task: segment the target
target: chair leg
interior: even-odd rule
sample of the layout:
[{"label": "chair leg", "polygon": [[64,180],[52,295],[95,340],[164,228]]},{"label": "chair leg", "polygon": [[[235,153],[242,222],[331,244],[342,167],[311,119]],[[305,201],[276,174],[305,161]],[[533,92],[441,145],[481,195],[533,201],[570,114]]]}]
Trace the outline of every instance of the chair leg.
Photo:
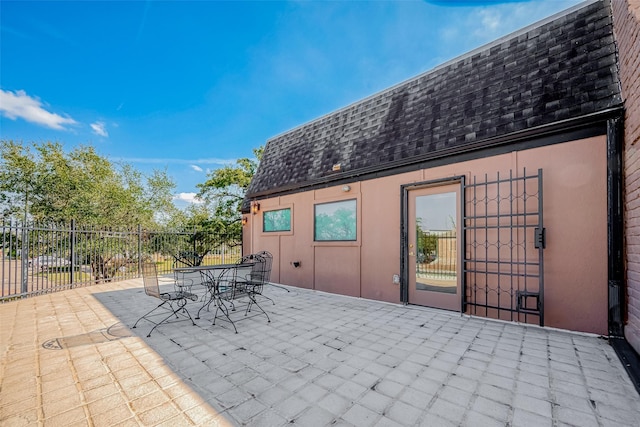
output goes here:
[{"label": "chair leg", "polygon": [[215,295],[213,292],[213,290],[211,290],[210,292],[209,290],[210,296],[208,300],[209,301],[206,301],[198,311],[197,316],[196,314],[196,319],[200,319],[200,313],[202,309],[206,307],[207,309],[207,311],[209,311],[211,303],[212,303],[215,297]]},{"label": "chair leg", "polygon": [[156,310],[161,307],[169,301],[163,301],[163,302],[148,312],[144,315],[139,318],[132,327],[132,328],[136,328],[137,325],[139,321],[145,318]]},{"label": "chair leg", "polygon": [[245,317],[249,311],[250,313],[250,309],[252,305],[253,305],[257,306],[262,313],[267,317],[269,323],[270,323],[270,319],[268,315],[257,302],[255,298],[256,294],[250,293],[248,296],[250,300],[246,310],[245,315]]},{"label": "chair leg", "polygon": [[217,318],[217,314],[219,310],[223,313],[229,323],[231,323],[234,328],[235,333],[237,334],[238,332],[234,322],[231,319],[228,312],[229,310],[221,299],[220,299],[216,301],[216,310],[212,324],[213,325],[215,325],[215,322]]},{"label": "chair leg", "polygon": [[[264,295],[261,293],[257,294],[264,298],[272,302],[273,305],[275,305],[275,301],[269,297]],[[289,291],[288,289],[287,291]]]},{"label": "chair leg", "polygon": [[[189,318],[192,322],[192,326],[196,326],[196,324],[194,320],[190,314],[186,307],[187,301],[187,300],[183,298],[183,299],[180,300],[179,299],[177,303],[179,307],[176,311],[181,310],[186,313]],[[178,317],[177,314],[176,312],[176,317]]]},{"label": "chair leg", "polygon": [[[196,324],[194,320],[186,308],[187,301],[184,298],[179,300],[174,300],[178,306],[175,309],[172,302],[168,300],[164,301],[159,305],[147,313],[136,321],[132,328],[136,328],[137,325],[140,320],[145,319],[154,324],[153,328],[148,333],[147,337],[150,337],[152,332],[160,325],[165,322],[173,316],[179,317],[178,315],[181,310],[187,314],[188,318],[192,321],[192,325],[195,326]],[[168,302],[170,313],[164,318],[160,321],[156,322],[147,317],[156,310],[161,307]]]},{"label": "chair leg", "polygon": [[268,283],[269,285],[277,288],[282,289],[288,292],[289,294],[290,292],[290,290],[284,287],[270,283]]}]

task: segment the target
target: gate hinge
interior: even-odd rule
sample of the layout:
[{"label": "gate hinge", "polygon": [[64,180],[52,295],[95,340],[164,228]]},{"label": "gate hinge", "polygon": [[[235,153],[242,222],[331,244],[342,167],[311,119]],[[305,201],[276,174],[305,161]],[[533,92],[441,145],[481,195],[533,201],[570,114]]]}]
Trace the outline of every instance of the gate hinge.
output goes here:
[{"label": "gate hinge", "polygon": [[534,246],[536,249],[540,249],[540,248],[544,249],[546,246],[546,228],[542,228],[536,227],[534,230],[535,235],[534,242]]}]

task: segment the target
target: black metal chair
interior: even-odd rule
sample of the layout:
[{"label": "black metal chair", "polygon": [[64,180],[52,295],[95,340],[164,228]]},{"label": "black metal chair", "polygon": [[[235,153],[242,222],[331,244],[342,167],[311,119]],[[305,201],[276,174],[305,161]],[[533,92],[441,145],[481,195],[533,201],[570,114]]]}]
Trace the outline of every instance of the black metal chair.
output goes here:
[{"label": "black metal chair", "polygon": [[[262,251],[257,254],[268,260],[267,261],[267,268],[266,266],[267,271],[266,275],[265,285],[269,285],[276,288],[284,290],[289,293],[292,292],[285,287],[281,286],[275,284],[270,282],[270,277],[272,268],[273,258],[272,254],[267,251]],[[261,295],[265,298],[270,300],[274,304],[276,303],[270,298],[263,295]]]},{"label": "black metal chair", "polygon": [[[159,285],[157,273],[156,264],[152,262],[146,262],[142,264],[143,282],[146,295],[156,298],[162,301],[159,305],[138,319],[132,328],[135,328],[140,320],[145,319],[154,325],[147,335],[149,338],[154,329],[174,316],[178,319],[180,315],[191,320],[193,325],[196,324],[186,308],[187,300],[197,301],[198,296],[192,293],[182,290],[183,286],[179,286],[177,282],[175,284],[176,290],[172,292],[161,292]],[[160,308],[170,311],[168,315],[164,317],[165,312],[153,313]],[[164,316],[160,321],[153,320],[157,316]]]},{"label": "black metal chair", "polygon": [[264,286],[269,285],[286,290],[287,292],[291,292],[287,289],[270,283],[270,279],[272,268],[273,261],[273,257],[271,253],[267,251],[262,251],[256,254],[257,256],[262,258],[265,262],[262,273],[263,279],[263,283],[261,287],[255,287],[255,294],[259,295],[263,298],[267,299],[275,305],[275,301],[271,298],[263,294]]},{"label": "black metal chair", "polygon": [[[259,304],[255,296],[262,295],[264,286],[268,281],[271,269],[272,257],[266,257],[260,254],[253,254],[243,257],[240,263],[244,263],[251,264],[251,269],[246,273],[237,275],[234,288],[239,292],[246,294],[249,300],[245,313],[245,315],[249,313],[254,304],[258,309],[264,313],[270,323],[270,317]],[[269,297],[265,297],[272,301]],[[267,252],[269,256],[271,255]]]}]

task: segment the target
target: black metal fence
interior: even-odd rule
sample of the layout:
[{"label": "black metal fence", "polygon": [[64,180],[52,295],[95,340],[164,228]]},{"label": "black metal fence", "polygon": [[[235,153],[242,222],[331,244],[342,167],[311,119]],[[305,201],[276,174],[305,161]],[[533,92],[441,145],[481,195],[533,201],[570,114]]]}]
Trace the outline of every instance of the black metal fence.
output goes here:
[{"label": "black metal fence", "polygon": [[457,237],[455,229],[453,230],[429,230],[427,231],[419,230],[417,238],[417,249],[416,278],[443,280],[451,280],[455,281],[457,277]]},{"label": "black metal fence", "polygon": [[140,277],[142,260],[151,259],[157,263],[159,274],[167,274],[173,267],[198,264],[209,265],[236,262],[242,255],[241,240],[234,236],[222,235],[200,230],[178,231],[145,230],[140,226],[134,229],[120,229],[77,225],[73,222],[66,224],[25,224],[15,220],[5,220],[0,223],[0,275],[2,282],[0,301],[76,287]]}]

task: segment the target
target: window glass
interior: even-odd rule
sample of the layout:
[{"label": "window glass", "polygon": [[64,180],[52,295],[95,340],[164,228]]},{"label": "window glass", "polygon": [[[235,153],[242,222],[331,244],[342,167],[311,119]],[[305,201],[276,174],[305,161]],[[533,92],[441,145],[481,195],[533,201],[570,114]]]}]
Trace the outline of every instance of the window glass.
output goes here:
[{"label": "window glass", "polygon": [[285,209],[282,209],[263,212],[263,231],[266,232],[287,231],[291,231],[291,211],[290,207]]},{"label": "window glass", "polygon": [[343,201],[319,204],[315,204],[314,237],[315,241],[355,241],[357,228],[356,217],[356,199]]}]

